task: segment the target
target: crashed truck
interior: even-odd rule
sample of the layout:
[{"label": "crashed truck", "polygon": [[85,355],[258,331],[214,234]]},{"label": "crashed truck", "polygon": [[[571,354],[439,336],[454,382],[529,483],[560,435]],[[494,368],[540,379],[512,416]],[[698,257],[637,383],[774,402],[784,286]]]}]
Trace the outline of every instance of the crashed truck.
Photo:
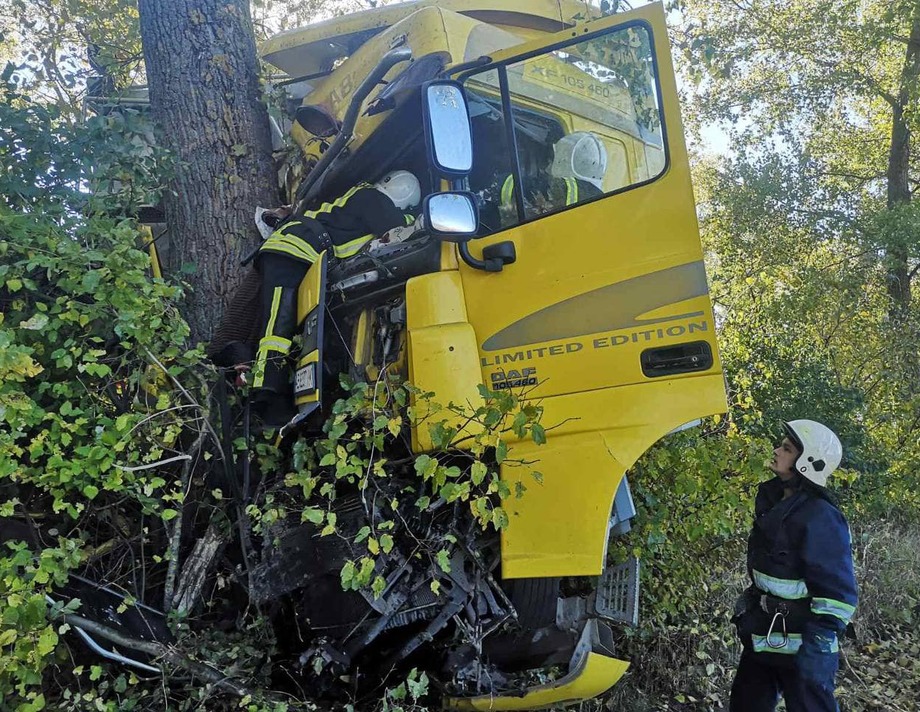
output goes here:
[{"label": "crashed truck", "polygon": [[[590,3],[571,0],[421,0],[370,10],[279,34],[262,46],[262,57],[284,74],[278,83],[288,90],[290,110],[275,126],[297,144],[296,159],[286,163],[280,177],[290,202],[309,210],[391,170],[409,170],[421,179],[425,232],[411,239],[332,263],[323,258],[312,266],[298,295],[304,342],[295,366],[293,394],[303,422],[325,411],[339,373],[371,381],[383,370],[398,374],[442,403],[476,403],[480,387],[517,389],[544,408],[543,423],[553,426],[544,445],[511,438],[512,456],[537,463],[543,481],[507,503],[510,526],[452,551],[449,584],[436,595],[399,545],[377,561],[389,574],[382,596],[342,591],[335,576],[350,553],[338,537],[318,537],[309,525],[278,535],[260,570],[265,599],[284,589],[298,620],[308,621],[313,637],[303,660],[316,655],[342,674],[386,651],[389,666],[425,651],[428,668],[442,667],[446,706],[455,709],[537,709],[596,696],[614,685],[629,665],[618,656],[612,628],[637,622],[640,569],[637,560],[608,564],[608,542],[625,533],[635,512],[625,471],[653,444],[676,429],[725,410],[726,401],[663,10],[659,3],[605,18]],[[595,191],[569,192],[564,201],[536,206],[527,183],[550,168],[559,139],[581,132],[599,138],[606,161]],[[338,520],[359,527],[375,516],[359,496],[341,503]],[[414,455],[432,450],[431,434],[420,426],[411,432]],[[502,476],[510,483],[526,475],[502,464]]]}]

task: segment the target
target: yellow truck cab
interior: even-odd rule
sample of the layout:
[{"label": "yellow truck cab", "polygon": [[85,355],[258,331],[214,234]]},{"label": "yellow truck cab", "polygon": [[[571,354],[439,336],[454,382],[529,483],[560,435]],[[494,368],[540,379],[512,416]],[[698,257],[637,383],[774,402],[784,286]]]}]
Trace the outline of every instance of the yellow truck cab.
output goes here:
[{"label": "yellow truck cab", "polygon": [[[625,472],[649,447],[671,431],[727,408],[663,9],[658,3],[610,17],[598,17],[597,7],[572,0],[420,0],[366,11],[277,35],[262,47],[263,58],[283,72],[288,86],[307,87],[289,130],[300,154],[287,178],[291,197],[303,210],[335,198],[360,181],[373,181],[392,169],[410,170],[421,180],[428,234],[383,251],[312,267],[301,290],[300,315],[308,325],[294,389],[304,419],[323,404],[324,343],[323,321],[332,317],[348,345],[344,369],[360,379],[394,368],[440,403],[477,403],[480,385],[518,390],[543,405],[547,443],[512,442],[515,458],[537,462],[543,484],[529,482],[525,497],[506,501],[512,523],[501,532],[498,579],[518,615],[519,630],[495,644],[475,673],[462,655],[451,660],[445,705],[457,709],[537,709],[597,696],[615,683],[628,666],[616,654],[609,624],[636,622],[639,562],[609,566],[608,539],[624,532],[634,512]],[[420,427],[411,438],[416,455],[432,448],[430,436]],[[526,684],[507,671],[552,669],[562,664],[561,675],[532,674]],[[376,616],[400,616],[399,604],[373,606]],[[589,593],[575,594],[562,580],[589,582]],[[511,484],[523,475],[509,466],[501,473]],[[392,632],[395,618],[377,627]],[[438,620],[437,603],[427,621]]]}]

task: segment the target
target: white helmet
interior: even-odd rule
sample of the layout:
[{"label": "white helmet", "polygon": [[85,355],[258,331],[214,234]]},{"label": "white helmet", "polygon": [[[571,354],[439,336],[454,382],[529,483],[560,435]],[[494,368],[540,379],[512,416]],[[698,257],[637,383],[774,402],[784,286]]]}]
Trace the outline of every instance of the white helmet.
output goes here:
[{"label": "white helmet", "polygon": [[825,487],[829,475],[837,469],[842,459],[842,445],[836,434],[823,424],[810,420],[800,419],[783,423],[784,430],[801,452],[794,466],[796,472],[817,485]]},{"label": "white helmet", "polygon": [[416,206],[421,200],[421,191],[419,181],[410,171],[398,170],[389,173],[373,186],[389,197],[396,207],[403,210]]},{"label": "white helmet", "polygon": [[551,171],[553,176],[562,178],[571,177],[588,182],[603,191],[602,183],[607,167],[607,153],[605,145],[595,133],[581,131],[568,134],[554,144],[554,159]]}]

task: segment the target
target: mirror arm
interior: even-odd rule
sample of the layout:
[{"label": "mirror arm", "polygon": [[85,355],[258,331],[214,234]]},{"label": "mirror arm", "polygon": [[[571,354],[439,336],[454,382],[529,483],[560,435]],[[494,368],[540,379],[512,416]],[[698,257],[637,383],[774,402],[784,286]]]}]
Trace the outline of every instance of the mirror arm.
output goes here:
[{"label": "mirror arm", "polygon": [[322,178],[336,157],[340,154],[352,137],[360,108],[366,98],[392,67],[399,63],[413,59],[410,47],[398,47],[387,52],[355,92],[344,117],[342,126],[337,136],[316,165],[298,189],[296,196],[295,214],[302,213],[304,209],[320,190]]},{"label": "mirror arm", "polygon": [[474,269],[490,272],[500,272],[503,268],[503,262],[499,259],[491,259],[481,260],[473,256],[469,250],[469,242],[467,241],[458,244],[459,253],[464,262]]}]

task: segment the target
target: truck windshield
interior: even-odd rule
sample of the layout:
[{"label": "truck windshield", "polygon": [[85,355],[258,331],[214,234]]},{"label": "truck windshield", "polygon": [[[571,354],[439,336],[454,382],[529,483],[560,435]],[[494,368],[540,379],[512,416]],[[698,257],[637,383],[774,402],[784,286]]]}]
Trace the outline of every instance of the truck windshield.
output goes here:
[{"label": "truck windshield", "polygon": [[476,153],[470,188],[480,196],[482,232],[487,234],[653,180],[663,173],[667,161],[651,33],[643,23],[618,28],[536,54],[514,63],[494,68],[466,77],[465,85],[470,103]]}]

